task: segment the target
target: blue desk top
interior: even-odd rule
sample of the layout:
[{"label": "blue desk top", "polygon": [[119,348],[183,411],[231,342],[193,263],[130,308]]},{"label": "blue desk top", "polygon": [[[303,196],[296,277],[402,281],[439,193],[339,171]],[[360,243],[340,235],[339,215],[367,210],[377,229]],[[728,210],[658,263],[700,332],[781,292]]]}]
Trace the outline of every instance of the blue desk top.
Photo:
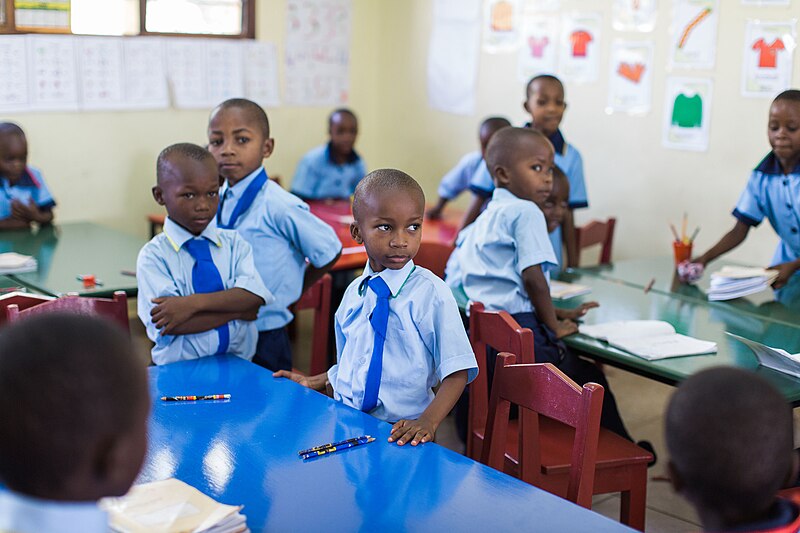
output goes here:
[{"label": "blue desk top", "polygon": [[[150,428],[150,449],[138,483],[177,477],[225,504],[242,504],[252,531],[433,531],[530,530],[533,523],[541,531],[630,531],[620,524],[473,461],[433,443],[414,448],[387,443],[390,425],[285,379],[275,380],[268,371],[238,358],[223,355],[150,368],[151,393],[154,400]],[[366,434],[377,437],[374,443],[304,462],[296,456],[299,449]],[[161,395],[231,393],[231,401],[187,403],[159,401]]]}]

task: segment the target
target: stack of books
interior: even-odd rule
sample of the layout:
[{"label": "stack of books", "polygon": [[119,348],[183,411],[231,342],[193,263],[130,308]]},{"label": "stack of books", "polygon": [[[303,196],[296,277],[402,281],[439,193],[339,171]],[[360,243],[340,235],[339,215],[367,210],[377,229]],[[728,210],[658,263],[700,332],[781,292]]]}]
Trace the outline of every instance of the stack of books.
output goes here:
[{"label": "stack of books", "polygon": [[8,252],[6,253],[0,253],[0,274],[8,274],[32,272],[36,271],[38,268],[37,260],[31,256],[19,254],[14,252]]},{"label": "stack of books", "polygon": [[141,533],[155,531],[170,533],[174,532],[213,533],[240,533],[249,531],[245,516],[240,513],[242,506],[236,506],[221,504],[189,485],[175,478],[171,478],[166,480],[136,485],[125,496],[118,498],[105,498],[100,501],[100,507],[108,513],[112,531],[122,533]]},{"label": "stack of books", "polygon": [[726,266],[711,275],[711,286],[708,292],[708,300],[713,301],[728,300],[745,296],[768,290],[778,275],[778,270],[767,270],[762,268],[750,267]]},{"label": "stack of books", "polygon": [[586,295],[591,293],[591,288],[587,286],[576,284],[572,284],[564,282],[552,280],[550,282],[550,294],[552,299],[557,300],[563,300],[579,296]]}]

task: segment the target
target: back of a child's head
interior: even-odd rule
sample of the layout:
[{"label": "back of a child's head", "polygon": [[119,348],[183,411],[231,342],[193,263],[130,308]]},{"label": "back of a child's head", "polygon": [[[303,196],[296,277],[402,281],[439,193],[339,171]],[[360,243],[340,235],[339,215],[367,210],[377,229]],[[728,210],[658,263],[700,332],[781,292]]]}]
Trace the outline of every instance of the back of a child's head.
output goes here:
[{"label": "back of a child's head", "polygon": [[753,521],[770,508],[778,491],[790,476],[792,469],[793,441],[792,412],[785,399],[771,384],[751,371],[729,367],[718,367],[703,371],[689,378],[679,387],[670,400],[666,415],[666,441],[670,456],[670,467],[674,485],[697,509],[700,517],[711,516],[728,527]]},{"label": "back of a child's head", "polygon": [[36,316],[4,327],[0,337],[0,480],[13,490],[26,495],[53,500],[95,500],[101,497],[125,494],[141,468],[146,448],[146,424],[149,407],[149,399],[145,366],[135,354],[129,335],[114,323],[94,317],[53,313]]},{"label": "back of a child's head", "polygon": [[364,205],[378,195],[394,194],[398,192],[404,192],[418,201],[424,210],[424,193],[421,187],[414,178],[401,170],[393,169],[377,169],[366,175],[357,185],[354,193],[352,209],[354,218],[359,221]]},{"label": "back of a child's head", "polygon": [[175,176],[176,172],[176,162],[181,160],[188,161],[204,162],[216,168],[216,163],[212,154],[205,147],[190,143],[177,143],[167,147],[161,151],[158,157],[156,166],[157,180],[160,182],[170,176]]},{"label": "back of a child's head", "polygon": [[224,101],[212,110],[209,120],[210,124],[217,115],[231,109],[236,109],[241,111],[242,116],[246,122],[254,125],[263,135],[264,139],[270,138],[270,126],[268,117],[266,111],[257,103],[245,98],[232,98]]},{"label": "back of a child's head", "polygon": [[13,136],[25,138],[25,134],[22,128],[18,124],[11,122],[0,122],[0,149],[2,149],[6,142],[6,139]]},{"label": "back of a child's head", "polygon": [[488,168],[493,177],[496,167],[510,167],[524,151],[523,144],[532,142],[537,143],[544,143],[550,146],[551,151],[552,146],[549,140],[540,131],[528,128],[511,127],[507,127],[499,130],[492,136],[488,144],[485,157]]}]

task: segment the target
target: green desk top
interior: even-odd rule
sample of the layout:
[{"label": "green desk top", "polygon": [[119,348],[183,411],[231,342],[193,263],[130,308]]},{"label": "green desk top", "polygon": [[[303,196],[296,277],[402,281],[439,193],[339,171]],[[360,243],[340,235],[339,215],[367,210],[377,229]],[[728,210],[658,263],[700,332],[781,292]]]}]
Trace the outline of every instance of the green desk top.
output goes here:
[{"label": "green desk top", "polygon": [[726,331],[773,346],[784,348],[792,353],[800,352],[800,328],[760,318],[754,315],[740,313],[737,309],[724,307],[653,291],[645,294],[643,290],[626,284],[572,272],[559,276],[564,281],[592,286],[592,294],[555,303],[560,307],[571,308],[584,301],[596,300],[601,306],[589,312],[583,320],[588,324],[624,320],[663,320],[672,324],[679,333],[718,343],[718,352],[714,354],[649,361],[609,346],[605,343],[579,334],[563,339],[572,349],[592,355],[609,363],[663,382],[674,384],[701,370],[712,366],[725,365],[753,369],[778,387],[787,399],[794,404],[800,404],[800,381],[790,376],[759,366],[754,354],[742,344],[725,335]]},{"label": "green desk top", "polygon": [[724,266],[738,264],[733,262],[722,260],[712,263],[701,280],[694,285],[680,284],[675,276],[675,270],[671,257],[658,258],[636,259],[620,261],[610,265],[574,269],[575,273],[582,275],[584,279],[588,276],[597,277],[620,282],[632,287],[643,289],[654,279],[651,291],[674,296],[686,300],[694,301],[775,322],[791,325],[800,325],[800,275],[793,276],[787,286],[776,292],[769,290],[741,298],[719,302],[708,302],[707,293],[710,286],[710,273],[719,270]]},{"label": "green desk top", "polygon": [[[36,257],[39,271],[8,276],[14,283],[23,285],[41,293],[57,296],[70,292],[83,295],[106,296],[121,290],[132,296],[137,292],[136,277],[121,273],[135,270],[138,252],[146,242],[142,239],[92,223],[67,223],[56,226],[48,226],[36,231],[8,231],[0,233],[0,252],[12,251]],[[93,273],[103,284],[90,289],[84,288],[82,282],[76,277]]]}]

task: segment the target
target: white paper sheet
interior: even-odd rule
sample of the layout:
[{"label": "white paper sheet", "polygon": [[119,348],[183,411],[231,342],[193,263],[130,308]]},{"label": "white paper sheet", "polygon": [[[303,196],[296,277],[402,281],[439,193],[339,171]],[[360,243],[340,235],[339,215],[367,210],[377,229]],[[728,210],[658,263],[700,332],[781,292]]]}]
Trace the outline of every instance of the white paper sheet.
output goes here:
[{"label": "white paper sheet", "polygon": [[27,37],[23,35],[0,36],[0,112],[23,112],[30,109],[29,88],[29,78],[28,63],[26,59]]},{"label": "white paper sheet", "polygon": [[171,38],[165,40],[166,46],[168,76],[172,102],[175,107],[186,109],[208,108],[210,104],[207,89],[206,66],[205,48],[201,40],[186,38]]},{"label": "white paper sheet", "polygon": [[522,14],[521,31],[522,43],[518,55],[518,79],[524,84],[533,76],[544,73],[556,74],[557,64],[557,52],[559,35],[558,16],[546,15],[533,11],[527,10]]},{"label": "white paper sheet", "polygon": [[245,96],[244,85],[244,74],[241,41],[236,41],[216,39],[209,39],[204,41],[206,62],[207,97],[209,105],[213,106],[229,98]]},{"label": "white paper sheet", "polygon": [[654,41],[628,41],[616,40],[612,45],[610,66],[608,103],[606,113],[621,112],[640,115],[647,113],[651,110]]},{"label": "white paper sheet", "polygon": [[598,80],[600,53],[601,49],[600,44],[602,21],[602,15],[598,13],[571,13],[562,17],[559,57],[559,71],[564,80],[582,83],[588,83]]},{"label": "white paper sheet", "polygon": [[712,93],[712,80],[705,78],[668,77],[664,103],[664,112],[662,144],[668,148],[696,151],[704,151],[708,149],[709,131],[709,122]]},{"label": "white paper sheet", "polygon": [[280,98],[278,78],[277,50],[275,44],[271,42],[248,41],[243,43],[244,47],[244,76],[246,97],[258,103],[264,107],[275,107],[280,105]]},{"label": "white paper sheet", "polygon": [[791,87],[793,57],[796,46],[796,19],[783,22],[764,22],[752,19],[747,21],[745,30],[742,69],[742,84],[741,91],[743,96],[750,97],[772,98],[780,92]]},{"label": "white paper sheet", "polygon": [[125,96],[126,107],[130,109],[161,109],[169,107],[169,95],[167,82],[166,63],[161,39],[149,37],[137,38],[127,37],[123,39],[124,45],[123,52],[124,62]]},{"label": "white paper sheet", "polygon": [[742,5],[765,6],[790,6],[790,0],[741,0]]},{"label": "white paper sheet", "polygon": [[719,17],[719,0],[673,0],[673,13],[670,31],[670,51],[669,56],[670,68],[697,69],[710,69],[714,67],[717,43],[717,29]]},{"label": "white paper sheet", "polygon": [[28,37],[29,86],[32,109],[39,111],[73,111],[78,109],[78,84],[75,54],[75,38],[70,36],[54,36],[32,35]]},{"label": "white paper sheet", "polygon": [[122,39],[110,37],[79,37],[76,42],[79,74],[81,108],[87,110],[120,109],[124,107],[123,68],[123,56]]},{"label": "white paper sheet", "polygon": [[612,28],[617,31],[640,32],[652,32],[655,27],[657,11],[657,0],[614,0],[612,7]]}]

